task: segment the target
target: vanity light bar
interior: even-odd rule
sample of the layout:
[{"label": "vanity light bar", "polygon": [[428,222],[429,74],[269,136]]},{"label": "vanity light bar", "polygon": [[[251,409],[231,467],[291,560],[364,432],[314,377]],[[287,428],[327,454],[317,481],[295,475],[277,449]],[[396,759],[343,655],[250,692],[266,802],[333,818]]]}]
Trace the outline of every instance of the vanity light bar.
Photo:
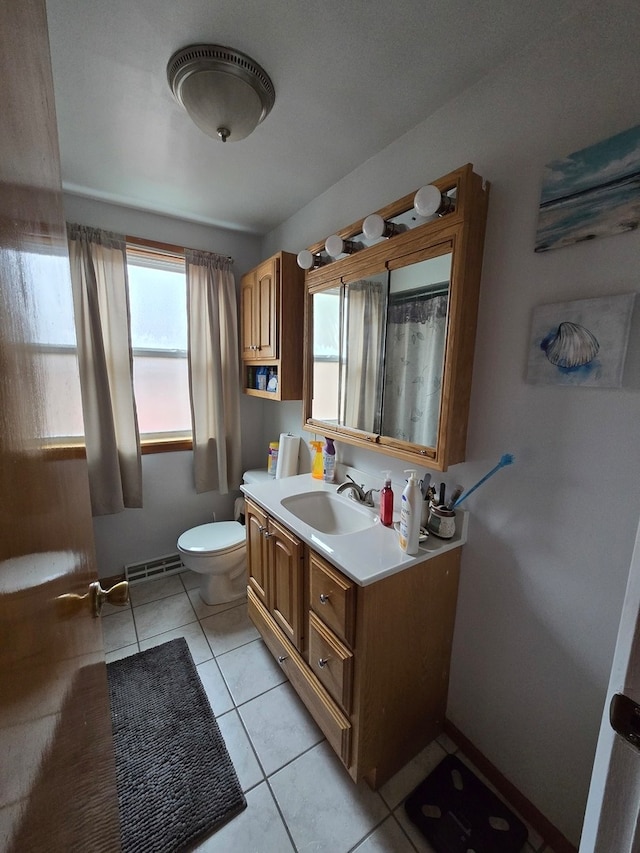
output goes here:
[{"label": "vanity light bar", "polygon": [[[428,219],[435,216],[441,217],[456,210],[456,197],[447,192],[443,192],[437,185],[431,184],[419,188],[413,196],[406,196],[403,200],[407,206],[400,208],[397,202],[381,211],[385,216],[380,213],[369,214],[361,223],[362,233],[366,240],[371,241],[390,238],[405,231],[407,226],[391,221],[385,217],[412,210],[422,219]],[[314,246],[315,252],[304,250],[297,255],[298,266],[307,271],[319,268],[344,255],[350,255],[366,247],[362,243],[333,234],[327,238],[323,247],[320,245]],[[351,228],[342,231],[353,234],[356,230]],[[438,182],[443,186],[450,175]],[[323,248],[329,258],[322,255]],[[451,187],[456,190],[457,184]]]}]

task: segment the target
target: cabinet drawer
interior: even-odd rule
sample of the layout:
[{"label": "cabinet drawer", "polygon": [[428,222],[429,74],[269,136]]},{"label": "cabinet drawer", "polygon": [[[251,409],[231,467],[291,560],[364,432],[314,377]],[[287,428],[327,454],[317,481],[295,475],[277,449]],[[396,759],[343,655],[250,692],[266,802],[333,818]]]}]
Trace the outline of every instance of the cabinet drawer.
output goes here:
[{"label": "cabinet drawer", "polygon": [[311,669],[332,697],[343,707],[348,715],[351,710],[351,703],[353,672],[353,655],[349,650],[323,623],[314,613],[310,611],[309,618],[309,658]]},{"label": "cabinet drawer", "polygon": [[248,588],[248,613],[261,634],[267,646],[281,666],[298,695],[326,737],[328,742],[348,769],[350,765],[351,739],[351,723],[330,697],[304,661],[293,647],[282,635],[275,622],[260,602],[253,590]]},{"label": "cabinet drawer", "polygon": [[348,645],[353,647],[355,638],[355,619],[356,585],[313,552],[309,552],[310,598],[310,607],[325,624],[342,640]]}]

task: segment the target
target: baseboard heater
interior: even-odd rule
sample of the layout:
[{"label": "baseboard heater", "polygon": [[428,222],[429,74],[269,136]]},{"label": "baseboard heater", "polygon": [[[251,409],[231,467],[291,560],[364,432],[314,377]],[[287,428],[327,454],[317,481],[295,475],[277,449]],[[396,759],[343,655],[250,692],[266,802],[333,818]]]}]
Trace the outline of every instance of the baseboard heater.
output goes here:
[{"label": "baseboard heater", "polygon": [[131,583],[152,579],[156,579],[161,576],[178,573],[186,570],[182,562],[180,555],[176,553],[162,556],[151,560],[125,565],[124,569],[125,573],[125,579]]}]

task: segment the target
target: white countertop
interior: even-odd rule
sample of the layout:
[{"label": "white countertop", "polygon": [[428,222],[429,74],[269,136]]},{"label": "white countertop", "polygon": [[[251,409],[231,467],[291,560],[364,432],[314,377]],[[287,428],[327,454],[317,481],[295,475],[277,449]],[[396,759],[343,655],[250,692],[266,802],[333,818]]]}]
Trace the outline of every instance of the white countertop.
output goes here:
[{"label": "white countertop", "polygon": [[[375,523],[365,530],[339,535],[333,535],[320,532],[291,513],[281,502],[285,498],[311,492],[332,492],[335,496],[338,485],[315,479],[308,473],[296,476],[241,486],[241,490],[297,536],[329,561],[360,586],[366,586],[411,566],[463,545],[467,541],[468,513],[459,509],[456,513],[456,534],[451,540],[440,539],[431,534],[420,544],[418,555],[408,556],[400,549],[397,531],[382,525],[379,520],[377,508],[369,508]],[[352,505],[352,499],[346,494],[336,496],[340,500]]]}]

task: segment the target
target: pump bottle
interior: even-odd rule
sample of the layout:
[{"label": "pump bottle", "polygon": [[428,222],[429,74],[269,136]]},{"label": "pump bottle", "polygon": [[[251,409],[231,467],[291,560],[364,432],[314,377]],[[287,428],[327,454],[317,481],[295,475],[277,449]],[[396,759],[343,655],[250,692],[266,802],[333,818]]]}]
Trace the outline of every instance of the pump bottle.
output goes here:
[{"label": "pump bottle", "polygon": [[391,471],[384,471],[385,479],[384,486],[380,494],[380,519],[382,524],[388,527],[392,526],[393,522],[393,501],[394,497],[391,485]]},{"label": "pump bottle", "polygon": [[401,500],[400,533],[399,540],[400,548],[409,555],[417,555],[419,548],[419,531],[421,508],[419,501],[420,496],[415,470],[407,470],[409,478]]}]

